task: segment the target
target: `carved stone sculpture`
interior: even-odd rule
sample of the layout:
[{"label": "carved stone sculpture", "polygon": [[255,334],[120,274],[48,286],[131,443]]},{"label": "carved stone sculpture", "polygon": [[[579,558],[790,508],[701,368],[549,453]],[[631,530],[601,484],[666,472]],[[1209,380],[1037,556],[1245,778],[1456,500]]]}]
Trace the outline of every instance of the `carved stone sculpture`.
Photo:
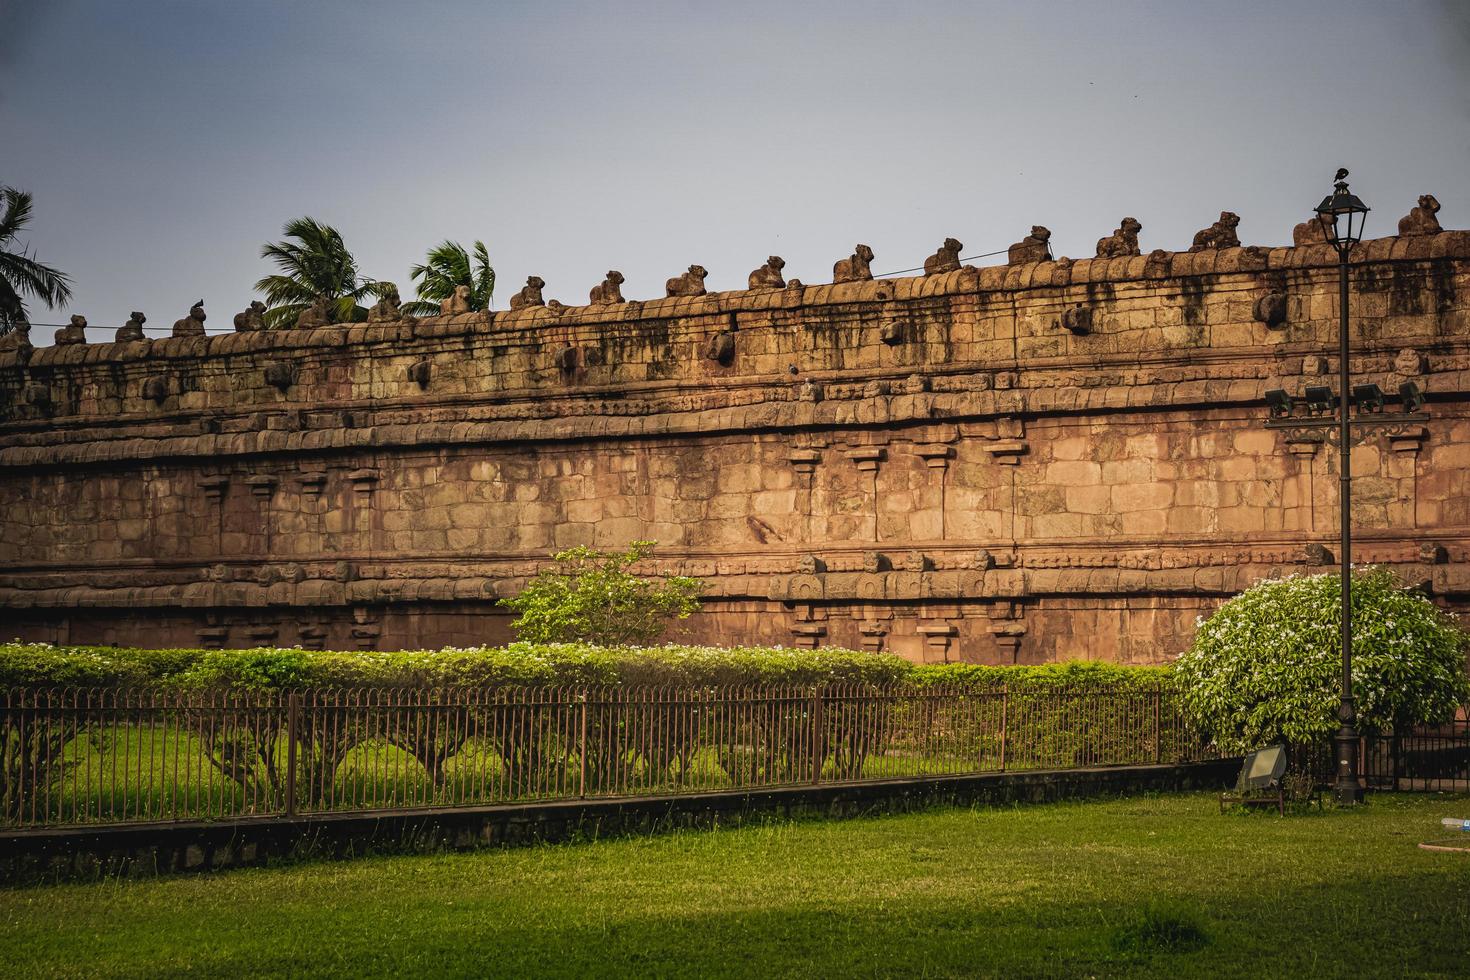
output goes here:
[{"label": "carved stone sculpture", "polygon": [[858,244],[852,256],[839,260],[834,266],[833,283],[841,283],[855,281],[864,281],[873,279],[870,268],[870,264],[874,256],[872,249],[867,244]]},{"label": "carved stone sculpture", "polygon": [[[452,315],[472,312],[471,295],[471,290],[469,286],[461,284],[456,286],[451,296],[440,301],[440,315]],[[512,309],[516,308],[512,298]]]},{"label": "carved stone sculpture", "polygon": [[553,299],[546,302],[546,309],[554,316],[559,317],[565,314],[570,308],[563,304],[559,300]]},{"label": "carved stone sculpture", "polygon": [[1426,355],[1413,348],[1406,348],[1398,351],[1393,363],[1393,368],[1396,373],[1408,377],[1412,377],[1428,372],[1428,359]]},{"label": "carved stone sculpture", "polygon": [[1421,195],[1418,199],[1418,205],[1398,222],[1398,235],[1403,236],[1438,234],[1442,229],[1436,215],[1441,206],[1433,195]]},{"label": "carved stone sculpture", "polygon": [[57,330],[55,334],[55,344],[58,346],[80,344],[86,343],[85,329],[88,323],[84,316],[72,315],[68,325]]},{"label": "carved stone sculpture", "polygon": [[256,300],[251,302],[248,308],[236,314],[233,319],[234,329],[238,332],[252,332],[265,330],[263,315],[267,307],[260,301]]},{"label": "carved stone sculpture", "polygon": [[265,365],[263,374],[266,382],[284,394],[297,380],[297,371],[294,364],[284,361],[272,361]]},{"label": "carved stone sculpture", "polygon": [[1022,264],[1049,260],[1051,256],[1049,241],[1051,233],[1045,226],[1033,226],[1029,235],[1011,246],[1008,251],[1008,264]]},{"label": "carved stone sculpture", "polygon": [[405,317],[401,307],[401,296],[395,283],[380,283],[381,294],[377,302],[369,309],[367,323],[388,323],[402,321]]},{"label": "carved stone sculpture", "polygon": [[205,335],[204,324],[206,317],[202,299],[192,305],[187,316],[175,322],[171,333],[174,338],[185,337],[200,337]]},{"label": "carved stone sculpture", "polygon": [[510,309],[514,311],[527,308],[545,305],[542,295],[542,290],[545,285],[544,280],[538,276],[528,276],[525,286],[510,298]]},{"label": "carved stone sculpture", "polygon": [[141,341],[145,339],[143,325],[146,321],[146,317],[142,312],[135,311],[130,314],[130,319],[116,331],[115,342],[121,343]]},{"label": "carved stone sculpture", "polygon": [[926,259],[924,265],[924,272],[925,276],[957,271],[960,267],[960,252],[963,248],[963,244],[952,237],[948,237],[934,254]]},{"label": "carved stone sculpture", "polygon": [[1239,247],[1240,242],[1235,230],[1240,222],[1239,215],[1223,210],[1218,221],[1196,233],[1189,251],[1196,252],[1212,249],[1219,249]]},{"label": "carved stone sculpture", "polygon": [[22,319],[16,322],[10,332],[0,337],[0,351],[29,350],[33,346],[30,339],[31,326],[26,320]]},{"label": "carved stone sculpture", "polygon": [[332,325],[335,319],[335,300],[323,295],[315,298],[311,304],[299,314],[295,326],[299,329],[305,329],[318,328]]},{"label": "carved stone sculpture", "polygon": [[[1315,213],[1311,218],[1295,226],[1293,230],[1293,246],[1299,246],[1328,243],[1328,239],[1323,222]],[[1336,215],[1328,217],[1326,226],[1335,229],[1336,221]]]},{"label": "carved stone sculpture", "polygon": [[626,302],[621,293],[621,286],[626,279],[620,271],[614,270],[609,270],[604,280],[590,291],[589,300],[592,305],[612,305],[621,304]]},{"label": "carved stone sculpture", "polygon": [[724,331],[711,337],[705,345],[704,354],[707,359],[715,361],[723,366],[727,366],[732,363],[735,355],[735,335],[728,331]]},{"label": "carved stone sculpture", "polygon": [[1061,318],[1061,325],[1075,335],[1086,335],[1092,333],[1093,319],[1091,308],[1080,305],[1066,309]]},{"label": "carved stone sculpture", "polygon": [[1253,318],[1271,328],[1276,328],[1286,321],[1287,313],[1287,299],[1283,293],[1273,291],[1257,299],[1253,306]]},{"label": "carved stone sculpture", "polygon": [[704,283],[708,271],[700,265],[691,265],[685,274],[666,280],[666,295],[670,297],[681,296],[699,296],[707,294]]},{"label": "carved stone sculpture", "polygon": [[782,273],[785,263],[783,257],[773,255],[768,257],[765,264],[749,273],[748,286],[750,290],[778,289],[785,288],[787,284]]},{"label": "carved stone sculpture", "polygon": [[1137,237],[1142,228],[1141,222],[1132,217],[1125,217],[1118,228],[1110,236],[1100,239],[1097,244],[1096,257],[1103,258],[1135,256],[1142,254]]},{"label": "carved stone sculpture", "polygon": [[162,404],[169,395],[169,384],[166,376],[154,374],[145,378],[141,391],[143,397],[157,404]]}]

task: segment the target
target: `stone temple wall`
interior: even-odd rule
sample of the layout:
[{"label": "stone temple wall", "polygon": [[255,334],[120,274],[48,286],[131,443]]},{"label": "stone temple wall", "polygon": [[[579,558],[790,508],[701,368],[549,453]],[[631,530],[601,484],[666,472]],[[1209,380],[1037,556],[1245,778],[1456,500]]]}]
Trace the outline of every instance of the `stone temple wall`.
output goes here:
[{"label": "stone temple wall", "polygon": [[[1264,390],[1336,383],[1336,254],[1321,245],[1027,263],[919,277],[369,324],[137,342],[0,349],[0,634],[55,642],[386,649],[502,642],[510,632],[495,599],[514,592],[558,547],[658,541],[655,569],[698,575],[709,584],[705,606],[674,638],[891,650],[918,661],[1031,662],[1077,657],[1141,663],[1162,661],[1187,645],[1196,617],[1259,578],[1332,562],[1337,544],[1337,450],[1304,434],[1265,429]],[[1470,588],[1470,232],[1447,232],[1363,243],[1353,261],[1354,372],[1392,392],[1407,379],[1429,391],[1431,420],[1374,434],[1354,452],[1357,561],[1389,563],[1455,606]]]}]

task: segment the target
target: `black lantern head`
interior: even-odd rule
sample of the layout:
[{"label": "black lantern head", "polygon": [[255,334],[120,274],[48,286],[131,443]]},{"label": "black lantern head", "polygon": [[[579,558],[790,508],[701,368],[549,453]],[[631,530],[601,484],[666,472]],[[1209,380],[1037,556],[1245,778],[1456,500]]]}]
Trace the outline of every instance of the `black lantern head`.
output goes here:
[{"label": "black lantern head", "polygon": [[1270,389],[1265,392],[1265,400],[1268,407],[1270,418],[1277,419],[1289,417],[1292,413],[1293,404],[1291,396],[1284,389]]},{"label": "black lantern head", "polygon": [[1384,395],[1379,385],[1369,383],[1353,385],[1353,399],[1360,413],[1381,413],[1384,408]]},{"label": "black lantern head", "polygon": [[1333,245],[1343,257],[1362,240],[1366,214],[1370,210],[1363,201],[1349,191],[1347,181],[1348,171],[1341,167],[1337,173],[1333,192],[1318,205],[1316,212],[1328,243]]}]

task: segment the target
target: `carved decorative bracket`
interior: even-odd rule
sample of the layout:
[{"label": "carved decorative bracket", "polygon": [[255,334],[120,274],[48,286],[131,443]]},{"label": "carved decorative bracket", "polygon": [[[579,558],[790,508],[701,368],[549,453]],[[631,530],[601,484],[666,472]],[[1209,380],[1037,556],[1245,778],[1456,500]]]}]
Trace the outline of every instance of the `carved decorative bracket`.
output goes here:
[{"label": "carved decorative bracket", "polygon": [[984,451],[990,453],[995,463],[1005,465],[1017,465],[1020,461],[1020,457],[1026,454],[1030,449],[1024,440],[1016,439],[1000,439],[988,443],[983,446]]},{"label": "carved decorative bracket", "polygon": [[279,482],[277,477],[272,475],[257,475],[246,478],[245,482],[254,496],[261,499],[269,499],[274,493]]},{"label": "carved decorative bracket", "polygon": [[954,455],[953,447],[940,444],[917,445],[914,451],[916,455],[924,459],[927,465],[932,468],[941,469],[947,468],[949,461]]},{"label": "carved decorative bracket", "polygon": [[206,498],[218,502],[226,494],[230,480],[229,476],[208,476],[200,479],[197,485],[204,493]]},{"label": "carved decorative bracket", "polygon": [[318,496],[322,491],[327,479],[327,473],[320,471],[312,471],[300,474],[297,478],[303,494]]},{"label": "carved decorative bracket", "polygon": [[227,641],[229,631],[227,627],[219,626],[201,627],[196,633],[199,646],[204,649],[222,649]]},{"label": "carved decorative bracket", "polygon": [[359,469],[348,472],[347,477],[355,493],[369,494],[374,490],[379,479],[378,471],[371,469]]},{"label": "carved decorative bracket", "polygon": [[873,447],[861,447],[847,450],[846,456],[854,462],[858,470],[868,472],[876,472],[887,454],[883,447]]},{"label": "carved decorative bracket", "polygon": [[795,623],[790,629],[795,638],[793,642],[795,646],[815,649],[827,632],[827,628],[824,624],[809,622]]},{"label": "carved decorative bracket", "polygon": [[810,449],[795,449],[790,452],[788,458],[793,467],[798,474],[812,474],[821,461],[821,451]]}]

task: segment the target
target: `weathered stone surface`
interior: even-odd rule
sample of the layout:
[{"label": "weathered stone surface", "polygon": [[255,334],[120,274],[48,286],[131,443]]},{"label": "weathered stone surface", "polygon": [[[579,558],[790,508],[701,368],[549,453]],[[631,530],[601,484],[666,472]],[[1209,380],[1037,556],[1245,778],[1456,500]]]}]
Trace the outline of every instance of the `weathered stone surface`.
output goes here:
[{"label": "weathered stone surface", "polygon": [[[507,312],[61,348],[0,347],[0,617],[13,634],[50,641],[379,648],[494,642],[509,636],[497,598],[515,592],[555,547],[660,541],[652,569],[704,576],[707,604],[677,634],[718,643],[839,644],[924,659],[1039,662],[1068,656],[1155,663],[1184,649],[1197,616],[1261,576],[1303,568],[1336,539],[1336,450],[1263,428],[1265,389],[1335,381],[1337,255],[1321,246],[1263,250],[1251,264],[1241,248],[1024,264],[916,276],[569,307],[557,319],[539,306]],[[1381,562],[1442,583],[1451,605],[1470,603],[1470,426],[1461,418],[1470,387],[1470,233],[1448,232],[1363,243],[1354,254],[1355,375],[1392,393],[1406,379],[1435,394],[1428,420],[1355,450],[1357,562]],[[1284,331],[1257,317],[1258,299],[1275,293],[1288,314]],[[1091,311],[1090,334],[1059,329],[1066,310]]]}]

